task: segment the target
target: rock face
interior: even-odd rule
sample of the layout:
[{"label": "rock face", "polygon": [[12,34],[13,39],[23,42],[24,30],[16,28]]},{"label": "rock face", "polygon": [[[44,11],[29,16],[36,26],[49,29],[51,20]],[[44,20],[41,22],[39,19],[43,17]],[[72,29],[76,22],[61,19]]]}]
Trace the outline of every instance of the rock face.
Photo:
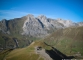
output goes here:
[{"label": "rock face", "polygon": [[4,19],[0,22],[0,29],[3,33],[7,33],[8,29],[7,21],[8,20]]},{"label": "rock face", "polygon": [[83,22],[79,22],[78,24],[79,26],[83,26]]},{"label": "rock face", "polygon": [[69,27],[74,25],[72,21],[68,20],[57,19],[58,22],[62,24],[66,27]]},{"label": "rock face", "polygon": [[44,37],[48,35],[57,29],[59,29],[73,26],[83,26],[83,22],[79,23],[75,23],[69,20],[58,19],[54,19],[48,18],[47,17],[43,15],[39,15],[38,17],[33,17],[35,16],[30,14],[21,18],[12,19],[10,20],[5,20],[5,19],[1,21],[0,22],[0,31],[1,31],[8,34],[13,33],[14,34],[18,34],[16,33],[23,35],[27,35],[25,36],[29,35],[27,36],[40,37]]},{"label": "rock face", "polygon": [[25,17],[27,17],[27,20],[25,20],[24,24],[22,28],[23,28],[23,32],[22,35],[28,35],[36,37],[43,37],[49,34],[49,32],[47,31],[49,31],[56,28],[63,28],[63,25],[56,21],[51,19],[49,19],[45,16],[44,15],[38,16],[36,19],[33,15],[29,15]]},{"label": "rock face", "polygon": [[27,17],[26,15],[27,19],[24,23],[23,27],[23,31],[22,35],[26,35],[35,36],[36,37],[37,35],[37,37],[47,34],[47,31],[45,31],[44,25],[37,19],[32,15],[28,15]]},{"label": "rock face", "polygon": [[42,47],[38,49],[38,47],[35,47],[35,51],[37,55],[38,53],[42,58],[43,56],[44,60],[54,60],[48,55],[50,54],[47,54],[45,49],[42,48]]}]

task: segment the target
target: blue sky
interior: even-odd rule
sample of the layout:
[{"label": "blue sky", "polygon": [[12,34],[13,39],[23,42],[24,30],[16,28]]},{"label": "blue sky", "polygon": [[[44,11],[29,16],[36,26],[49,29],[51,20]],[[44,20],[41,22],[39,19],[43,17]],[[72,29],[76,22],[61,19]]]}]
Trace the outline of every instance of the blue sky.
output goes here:
[{"label": "blue sky", "polygon": [[83,0],[0,0],[0,20],[5,19],[3,18],[8,19],[18,18],[29,14],[33,14],[34,16],[43,15],[48,16],[46,17],[57,19],[57,18],[61,18],[66,20],[70,20],[74,22],[79,22],[83,21]]}]

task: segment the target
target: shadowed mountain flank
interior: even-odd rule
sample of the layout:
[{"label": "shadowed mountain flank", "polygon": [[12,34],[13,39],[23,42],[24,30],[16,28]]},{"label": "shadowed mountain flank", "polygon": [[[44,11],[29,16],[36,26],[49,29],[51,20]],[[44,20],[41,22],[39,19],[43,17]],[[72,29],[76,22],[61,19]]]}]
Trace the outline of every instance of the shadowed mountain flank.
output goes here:
[{"label": "shadowed mountain flank", "polygon": [[73,59],[75,57],[73,56],[67,56],[55,48],[49,45],[44,42],[46,45],[51,47],[53,49],[49,50],[45,50],[48,55],[54,60],[58,60],[67,59]]},{"label": "shadowed mountain flank", "polygon": [[56,48],[52,47],[53,50],[46,50],[46,52],[53,60],[57,60],[55,59],[59,60],[66,59],[71,59],[75,57],[73,56],[66,56],[66,55],[62,53],[58,50]]}]

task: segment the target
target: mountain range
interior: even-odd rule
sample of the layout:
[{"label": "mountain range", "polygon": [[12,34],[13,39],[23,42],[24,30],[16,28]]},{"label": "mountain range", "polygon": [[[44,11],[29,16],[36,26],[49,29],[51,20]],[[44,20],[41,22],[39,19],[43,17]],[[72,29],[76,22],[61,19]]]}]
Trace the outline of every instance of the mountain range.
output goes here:
[{"label": "mountain range", "polygon": [[26,35],[27,37],[27,35],[35,37],[44,37],[48,35],[54,31],[58,29],[64,28],[63,29],[68,27],[83,26],[83,22],[75,23],[69,20],[65,20],[58,18],[60,19],[56,19],[48,18],[47,17],[43,15],[39,15],[38,17],[34,17],[34,15],[28,14],[29,15],[20,18],[16,18],[8,20],[4,19],[0,21],[0,31],[4,32],[3,33],[9,34],[13,34],[16,33],[14,34]]}]

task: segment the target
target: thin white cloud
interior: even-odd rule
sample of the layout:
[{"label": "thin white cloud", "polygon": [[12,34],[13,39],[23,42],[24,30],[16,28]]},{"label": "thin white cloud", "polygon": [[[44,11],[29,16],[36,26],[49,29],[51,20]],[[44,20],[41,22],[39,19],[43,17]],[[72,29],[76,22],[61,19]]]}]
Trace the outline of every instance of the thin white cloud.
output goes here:
[{"label": "thin white cloud", "polygon": [[7,19],[18,18],[24,16],[28,14],[27,12],[23,12],[10,10],[0,10],[0,20],[4,18]]},{"label": "thin white cloud", "polygon": [[25,12],[16,11],[10,10],[0,10],[0,13],[5,14],[11,15],[12,13],[12,15],[23,14],[24,15],[25,14],[29,14]]},{"label": "thin white cloud", "polygon": [[[4,16],[0,16],[0,20],[7,18],[5,19],[8,19],[8,17]],[[6,18],[4,18],[4,17],[5,17]]]},{"label": "thin white cloud", "polygon": [[[19,18],[28,15],[28,14],[33,14],[36,18],[38,15],[41,15],[41,14],[27,13],[27,12],[22,12],[22,11],[14,11],[14,10],[0,10],[0,20],[2,20],[2,19],[13,19],[13,18]],[[54,15],[46,15],[48,18],[55,18],[55,16]],[[42,15],[44,15],[42,14]]]},{"label": "thin white cloud", "polygon": [[[29,14],[33,14],[31,13],[23,12],[19,11],[9,10],[0,10],[0,20],[5,19],[10,19],[17,18],[28,15]],[[32,15],[38,16],[38,14],[34,14]]]}]

